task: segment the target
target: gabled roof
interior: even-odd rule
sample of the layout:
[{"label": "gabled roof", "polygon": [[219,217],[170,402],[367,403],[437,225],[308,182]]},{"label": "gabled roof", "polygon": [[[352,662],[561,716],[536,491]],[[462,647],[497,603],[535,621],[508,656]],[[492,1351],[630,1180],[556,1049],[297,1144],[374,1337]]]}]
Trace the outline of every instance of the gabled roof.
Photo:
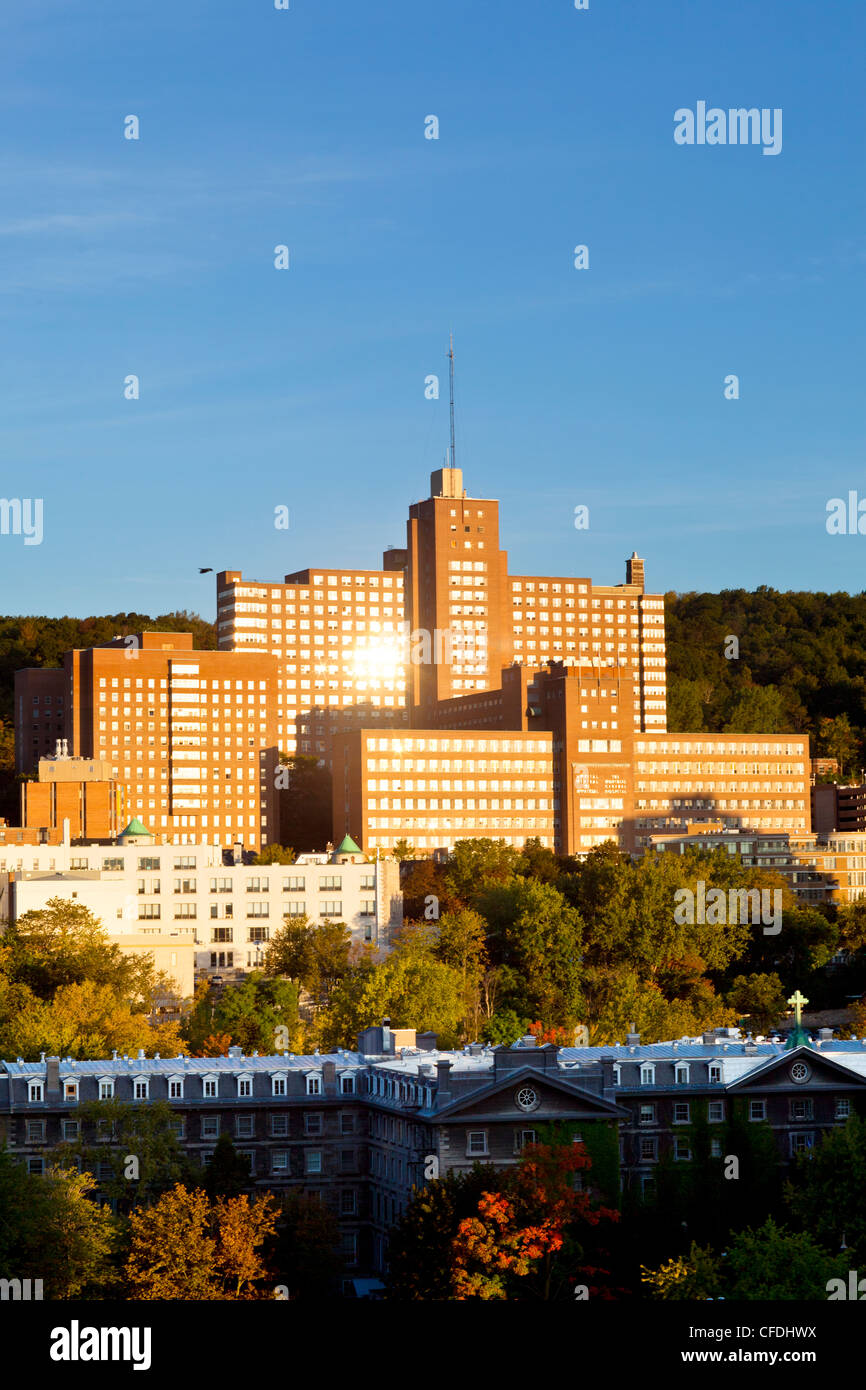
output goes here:
[{"label": "gabled roof", "polygon": [[[487,1084],[458,1097],[436,1110],[436,1117],[446,1116],[457,1118],[461,1112],[473,1110],[479,1103],[499,1093],[512,1091],[516,1084],[530,1082],[539,1091],[548,1086],[584,1107],[596,1110],[599,1118],[622,1119],[630,1117],[630,1111],[597,1093],[585,1089],[566,1080],[556,1073],[527,1065],[500,1073],[496,1078]],[[538,1114],[538,1110],[526,1112],[516,1111],[527,1119]],[[556,1119],[565,1118],[557,1114]]]},{"label": "gabled roof", "polygon": [[757,1082],[765,1079],[776,1071],[785,1070],[796,1060],[802,1059],[814,1070],[817,1065],[821,1065],[836,1073],[847,1081],[865,1085],[866,1081],[861,1072],[834,1059],[834,1057],[811,1046],[798,1046],[792,1051],[786,1051],[767,1060],[735,1081],[729,1082],[725,1090],[730,1091],[747,1089]]}]

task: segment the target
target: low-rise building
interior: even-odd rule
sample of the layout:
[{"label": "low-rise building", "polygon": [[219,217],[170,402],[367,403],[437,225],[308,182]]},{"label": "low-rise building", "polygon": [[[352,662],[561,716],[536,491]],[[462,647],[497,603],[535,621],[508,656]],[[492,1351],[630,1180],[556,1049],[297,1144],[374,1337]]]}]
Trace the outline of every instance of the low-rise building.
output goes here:
[{"label": "low-rise building", "polygon": [[745,1039],[733,1028],[646,1046],[634,1032],[622,1044],[600,1047],[537,1047],[531,1038],[509,1047],[440,1051],[433,1036],[392,1029],[387,1021],[360,1034],[357,1050],[310,1056],[243,1056],[237,1047],[221,1058],[118,1056],[96,1062],[57,1058],[0,1062],[0,1139],[34,1173],[44,1172],[60,1145],[83,1137],[106,1145],[105,1173],[97,1163],[96,1179],[110,1176],[107,1160],[113,1133],[80,1116],[84,1103],[115,1099],[136,1107],[161,1100],[171,1107],[173,1129],[192,1161],[206,1166],[221,1134],[228,1134],[250,1165],[250,1190],[296,1190],[317,1196],[333,1209],[339,1221],[347,1280],[380,1275],[386,1265],[388,1231],[418,1188],[433,1176],[466,1170],[478,1161],[507,1169],[553,1123],[568,1124],[574,1140],[604,1129],[619,1160],[620,1185],[650,1193],[660,1160],[686,1165],[697,1161],[695,1137],[709,1128],[711,1157],[727,1154],[729,1124],[765,1126],[773,1136],[781,1169],[854,1114],[866,1114],[866,1039],[835,1040],[828,1028],[810,1038],[798,1021],[787,1038]]},{"label": "low-rise building", "polygon": [[[110,935],[125,947],[131,934],[146,935],[162,948],[164,937],[170,955],[179,939],[192,945],[196,973],[242,973],[261,966],[271,937],[286,917],[305,916],[314,924],[329,920],[346,922],[354,945],[388,949],[393,932],[402,925],[402,899],[397,862],[389,858],[369,859],[348,836],[335,850],[298,855],[292,865],[258,865],[232,861],[233,855],[214,844],[156,843],[144,826],[133,823],[143,834],[124,834],[116,845],[0,846],[0,916],[14,920],[25,911],[42,909],[52,897],[68,898],[84,904],[102,921]],[[184,970],[184,986],[190,971]]]}]

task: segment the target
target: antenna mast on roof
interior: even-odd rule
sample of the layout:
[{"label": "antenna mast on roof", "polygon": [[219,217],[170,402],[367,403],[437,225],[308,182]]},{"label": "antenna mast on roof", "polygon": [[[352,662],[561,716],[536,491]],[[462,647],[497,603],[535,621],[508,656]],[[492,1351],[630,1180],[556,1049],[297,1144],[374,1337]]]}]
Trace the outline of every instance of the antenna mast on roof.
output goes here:
[{"label": "antenna mast on roof", "polygon": [[455,430],[454,407],[454,364],[453,341],[453,331],[450,335],[449,364],[450,399],[450,441],[451,465],[452,469],[456,467],[455,456]]}]

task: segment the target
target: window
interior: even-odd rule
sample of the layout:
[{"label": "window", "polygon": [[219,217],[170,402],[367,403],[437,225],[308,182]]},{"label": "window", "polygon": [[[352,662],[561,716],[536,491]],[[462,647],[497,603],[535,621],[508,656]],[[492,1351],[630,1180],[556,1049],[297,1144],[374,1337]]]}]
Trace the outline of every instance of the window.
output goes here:
[{"label": "window", "polygon": [[353,1075],[347,1074],[343,1074],[340,1079],[340,1089],[342,1094],[355,1094],[355,1079]]},{"label": "window", "polygon": [[110,1078],[100,1078],[98,1085],[98,1096],[100,1100],[104,1100],[112,1098],[114,1093],[114,1081]]},{"label": "window", "polygon": [[321,1078],[319,1074],[308,1074],[306,1078],[306,1093],[309,1095],[317,1095],[321,1094]]},{"label": "window", "polygon": [[344,1135],[353,1134],[355,1130],[354,1115],[349,1112],[341,1112],[340,1117],[340,1133]]},{"label": "window", "polygon": [[321,1135],[323,1131],[323,1118],[321,1113],[306,1113],[304,1116],[304,1133],[311,1135]]},{"label": "window", "polygon": [[814,1142],[814,1134],[810,1132],[802,1132],[790,1134],[790,1152],[792,1156],[812,1149]]},{"label": "window", "polygon": [[519,1129],[515,1131],[515,1142],[514,1144],[515,1152],[520,1152],[528,1146],[537,1143],[537,1132],[533,1129]]},{"label": "window", "polygon": [[44,1171],[45,1161],[42,1157],[30,1157],[27,1161],[27,1169],[29,1174],[34,1175],[42,1175]]},{"label": "window", "polygon": [[720,1083],[722,1080],[722,1069],[721,1064],[715,1063],[711,1063],[709,1066],[709,1083]]},{"label": "window", "polygon": [[239,1077],[237,1081],[237,1093],[239,1097],[247,1098],[251,1098],[253,1094],[253,1085],[251,1077]]},{"label": "window", "polygon": [[656,1123],[656,1107],[655,1103],[644,1103],[639,1106],[639,1123],[642,1125],[652,1125]]},{"label": "window", "polygon": [[184,1116],[172,1116],[169,1121],[169,1126],[170,1130],[178,1140],[184,1140],[186,1136],[186,1121]]},{"label": "window", "polygon": [[708,1122],[719,1122],[724,1120],[724,1101],[710,1101],[708,1104]]},{"label": "window", "polygon": [[235,1131],[236,1137],[249,1139],[254,1137],[254,1117],[251,1115],[239,1115],[235,1117]]},{"label": "window", "polygon": [[66,1142],[74,1142],[79,1138],[80,1128],[79,1121],[75,1120],[62,1120],[61,1127],[62,1139]]},{"label": "window", "polygon": [[749,1104],[749,1117],[750,1121],[762,1121],[766,1119],[766,1102],[762,1100],[751,1100]]},{"label": "window", "polygon": [[78,1098],[78,1081],[65,1081],[63,1087],[63,1097],[65,1102],[77,1102]]},{"label": "window", "polygon": [[811,1098],[798,1098],[790,1100],[790,1118],[793,1120],[811,1120],[813,1117],[813,1102]]},{"label": "window", "polygon": [[26,1125],[26,1143],[41,1143],[45,1141],[46,1129],[45,1120],[29,1120]]},{"label": "window", "polygon": [[136,1100],[148,1100],[149,1082],[147,1078],[135,1078],[133,1084],[133,1098]]},{"label": "window", "polygon": [[274,1151],[271,1156],[271,1165],[273,1173],[286,1173],[289,1169],[289,1155],[288,1151],[282,1150],[280,1151]]},{"label": "window", "polygon": [[340,1151],[340,1166],[342,1172],[350,1172],[354,1171],[356,1164],[354,1149],[346,1149]]},{"label": "window", "polygon": [[640,1085],[651,1085],[655,1084],[655,1068],[654,1064],[646,1063],[641,1065],[640,1072]]},{"label": "window", "polygon": [[320,916],[336,919],[342,917],[342,904],[341,900],[323,900],[320,906],[319,913]]},{"label": "window", "polygon": [[690,1069],[688,1063],[677,1063],[675,1066],[675,1082],[677,1085],[688,1084],[689,1080],[689,1073]]},{"label": "window", "polygon": [[674,1138],[674,1157],[676,1161],[691,1161],[691,1152],[689,1139],[684,1138]]},{"label": "window", "polygon": [[35,1081],[28,1082],[28,1102],[33,1103],[42,1102],[44,1094],[44,1083]]},{"label": "window", "polygon": [[322,1151],[308,1150],[305,1154],[305,1170],[307,1174],[316,1175],[321,1174],[323,1170],[322,1163]]},{"label": "window", "polygon": [[275,1096],[285,1096],[287,1093],[287,1076],[283,1074],[272,1076],[272,1094]]},{"label": "window", "polygon": [[673,1108],[673,1121],[675,1124],[688,1123],[690,1120],[690,1106],[688,1102],[675,1102]]},{"label": "window", "polygon": [[219,1116],[201,1116],[201,1139],[216,1139],[219,1135]]},{"label": "window", "polygon": [[640,1155],[641,1161],[655,1161],[657,1154],[657,1140],[653,1137],[642,1136],[640,1140]]},{"label": "window", "polygon": [[168,1087],[168,1091],[169,1099],[179,1099],[183,1098],[183,1078],[169,1078]]},{"label": "window", "polygon": [[203,1094],[204,1098],[216,1098],[218,1094],[218,1079],[214,1077],[203,1079]]},{"label": "window", "polygon": [[486,1130],[479,1131],[469,1131],[467,1135],[467,1143],[466,1152],[468,1156],[477,1155],[486,1155],[488,1152],[488,1135]]},{"label": "window", "polygon": [[340,1193],[340,1215],[353,1215],[356,1213],[356,1194],[354,1189],[342,1189]]},{"label": "window", "polygon": [[851,1113],[851,1105],[850,1100],[842,1098],[837,1098],[835,1102],[835,1118],[840,1119],[847,1119]]},{"label": "window", "polygon": [[288,1115],[284,1114],[272,1114],[270,1123],[271,1135],[274,1137],[287,1137],[289,1132],[288,1119]]}]

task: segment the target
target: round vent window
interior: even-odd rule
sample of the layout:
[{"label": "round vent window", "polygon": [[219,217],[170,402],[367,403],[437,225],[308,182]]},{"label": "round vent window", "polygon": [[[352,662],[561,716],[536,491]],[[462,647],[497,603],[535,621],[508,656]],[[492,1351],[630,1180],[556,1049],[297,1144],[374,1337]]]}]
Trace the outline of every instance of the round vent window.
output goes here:
[{"label": "round vent window", "polygon": [[792,1080],[799,1083],[805,1082],[810,1077],[810,1069],[804,1062],[799,1061],[791,1065],[790,1074]]},{"label": "round vent window", "polygon": [[540,1103],[539,1097],[536,1091],[530,1086],[524,1086],[519,1089],[515,1096],[515,1102],[520,1109],[526,1112],[532,1111],[536,1109]]}]

